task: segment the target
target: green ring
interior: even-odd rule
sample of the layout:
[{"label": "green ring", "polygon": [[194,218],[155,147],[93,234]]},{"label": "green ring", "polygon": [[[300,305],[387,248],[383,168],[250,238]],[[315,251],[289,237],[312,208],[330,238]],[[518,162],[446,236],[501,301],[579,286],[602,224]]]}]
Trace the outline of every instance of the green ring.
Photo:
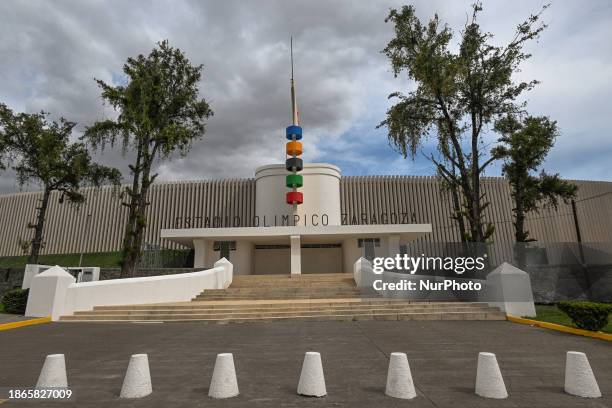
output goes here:
[{"label": "green ring", "polygon": [[303,183],[303,176],[298,174],[291,174],[286,176],[286,186],[292,188],[302,187]]}]

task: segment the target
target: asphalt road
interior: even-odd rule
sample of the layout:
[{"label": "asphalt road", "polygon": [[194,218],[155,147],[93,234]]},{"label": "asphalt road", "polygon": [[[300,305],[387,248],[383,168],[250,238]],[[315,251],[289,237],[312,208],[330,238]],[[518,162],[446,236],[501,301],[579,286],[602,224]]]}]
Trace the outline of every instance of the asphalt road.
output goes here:
[{"label": "asphalt road", "polygon": [[[89,407],[368,407],[612,407],[612,343],[501,321],[411,321],[401,322],[366,321],[362,322],[287,322],[210,325],[198,323],[131,324],[52,323],[0,332],[0,388],[4,393],[9,388],[34,388],[46,354],[65,353],[69,384],[76,396],[72,401],[54,402],[46,401],[28,402],[4,401],[0,406]],[[586,351],[604,397],[593,401],[567,395],[563,391],[565,351]],[[481,350],[496,353],[510,396],[507,400],[487,400],[473,394],[477,356]],[[395,351],[407,352],[418,395],[415,399],[408,401],[385,397],[384,388],[389,354]],[[118,396],[130,354],[148,353],[154,393],[140,400],[119,400]],[[227,400],[214,400],[206,397],[216,354],[223,352],[233,352],[241,396]],[[328,396],[320,399],[297,396],[296,390],[305,351],[319,351],[322,355]]]}]

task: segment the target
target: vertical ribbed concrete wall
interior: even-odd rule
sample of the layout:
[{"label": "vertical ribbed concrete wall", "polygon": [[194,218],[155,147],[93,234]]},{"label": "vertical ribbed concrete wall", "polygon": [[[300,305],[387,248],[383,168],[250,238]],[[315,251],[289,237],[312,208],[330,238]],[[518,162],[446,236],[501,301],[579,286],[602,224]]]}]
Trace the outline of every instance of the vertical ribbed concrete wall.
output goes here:
[{"label": "vertical ribbed concrete wall", "polygon": [[[432,223],[433,233],[421,239],[421,243],[459,241],[459,233],[450,217],[452,205],[448,194],[440,193],[436,177],[408,176],[369,176],[359,177],[347,176],[340,179],[341,212],[348,223],[364,223],[363,217],[371,223],[373,215],[380,224],[380,215],[385,213],[389,224],[393,213],[400,222]],[[255,179],[224,180],[157,183],[152,187],[149,198],[148,221],[145,243],[173,248],[177,246],[159,239],[159,230],[166,228],[176,228],[218,226],[251,226],[255,215]],[[100,189],[85,189],[87,200],[79,209],[66,203],[58,204],[58,195],[53,195],[48,212],[44,235],[45,247],[41,253],[67,253],[116,251],[120,247],[126,216],[125,208],[112,188],[105,187]],[[578,181],[579,189],[577,207],[583,242],[612,242],[612,182]],[[0,195],[0,256],[21,255],[18,243],[19,238],[30,239],[32,232],[26,224],[34,223],[40,192]],[[495,224],[494,242],[511,245],[514,236],[509,185],[503,178],[484,178],[483,183],[486,196],[491,203],[486,212],[487,220]],[[528,217],[527,227],[533,237],[540,241],[557,242],[576,242],[576,233],[570,205],[561,204],[558,211],[544,210]]]},{"label": "vertical ribbed concrete wall", "polygon": [[[152,186],[149,197],[150,205],[147,210],[148,226],[146,230],[144,242],[154,245],[162,245],[169,248],[177,248],[176,244],[164,242],[159,237],[161,229],[190,226],[197,227],[205,227],[206,216],[212,224],[215,216],[222,226],[228,226],[236,216],[247,221],[254,216],[255,190],[254,179],[230,179],[228,180],[158,183]],[[116,251],[120,249],[127,213],[126,207],[121,205],[121,200],[114,188],[104,187],[99,189],[85,189],[86,202],[78,208],[69,204],[59,204],[57,194],[52,195],[45,225],[43,254]],[[36,207],[41,196],[39,192],[0,195],[0,256],[22,255],[18,242],[19,238],[30,238],[33,231],[27,228],[28,222],[34,222],[36,218]],[[87,214],[92,214],[89,221]]]},{"label": "vertical ribbed concrete wall", "polygon": [[[411,246],[412,252],[436,253],[435,243],[454,242],[460,241],[460,235],[455,221],[450,218],[452,210],[452,200],[449,193],[440,192],[438,178],[431,176],[359,176],[342,178],[341,185],[342,214],[348,214],[348,222],[353,215],[359,220],[361,214],[365,213],[369,217],[381,213],[406,212],[413,223],[432,223],[432,234],[421,238]],[[576,202],[582,242],[612,242],[612,183],[599,181],[572,181],[579,186]],[[498,177],[487,177],[482,180],[484,198],[491,203],[485,211],[485,219],[495,225],[493,244],[490,249],[497,260],[505,260],[512,259],[512,246],[514,242],[513,205],[510,195],[510,186],[505,179]],[[545,209],[528,215],[526,225],[531,237],[544,242],[577,242],[577,237],[571,204],[560,203],[557,210]]]}]

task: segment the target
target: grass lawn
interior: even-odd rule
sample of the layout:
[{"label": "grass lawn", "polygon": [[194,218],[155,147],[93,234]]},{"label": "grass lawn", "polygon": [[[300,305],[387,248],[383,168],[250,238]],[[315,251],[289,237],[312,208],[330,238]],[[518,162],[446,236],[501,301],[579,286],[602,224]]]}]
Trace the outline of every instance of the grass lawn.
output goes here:
[{"label": "grass lawn", "polygon": [[[558,309],[556,305],[535,305],[537,317],[529,317],[529,319],[541,321],[563,325],[571,327],[576,327],[568,316],[560,310]],[[606,326],[601,330],[607,333],[612,333],[612,317],[610,317]]]},{"label": "grass lawn", "polygon": [[[103,252],[101,253],[87,253],[83,254],[83,259],[82,266],[115,267],[119,267],[120,256],[120,252]],[[41,255],[39,258],[39,263],[45,265],[78,266],[80,254],[76,253],[71,254]],[[0,257],[0,268],[23,268],[27,262],[27,256],[15,256],[11,257]]]}]

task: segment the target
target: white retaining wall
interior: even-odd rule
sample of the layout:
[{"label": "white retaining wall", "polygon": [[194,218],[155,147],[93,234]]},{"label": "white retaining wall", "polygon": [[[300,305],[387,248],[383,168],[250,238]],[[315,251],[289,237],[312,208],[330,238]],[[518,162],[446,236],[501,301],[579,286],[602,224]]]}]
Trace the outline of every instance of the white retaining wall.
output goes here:
[{"label": "white retaining wall", "polygon": [[109,280],[92,282],[76,283],[74,277],[58,267],[54,267],[32,278],[32,282],[25,316],[38,317],[51,316],[54,321],[63,315],[70,315],[77,311],[91,310],[95,306],[128,305],[188,301],[206,289],[225,289],[232,283],[233,267],[231,263],[224,258],[215,263],[212,269],[196,272],[172,275]]}]

